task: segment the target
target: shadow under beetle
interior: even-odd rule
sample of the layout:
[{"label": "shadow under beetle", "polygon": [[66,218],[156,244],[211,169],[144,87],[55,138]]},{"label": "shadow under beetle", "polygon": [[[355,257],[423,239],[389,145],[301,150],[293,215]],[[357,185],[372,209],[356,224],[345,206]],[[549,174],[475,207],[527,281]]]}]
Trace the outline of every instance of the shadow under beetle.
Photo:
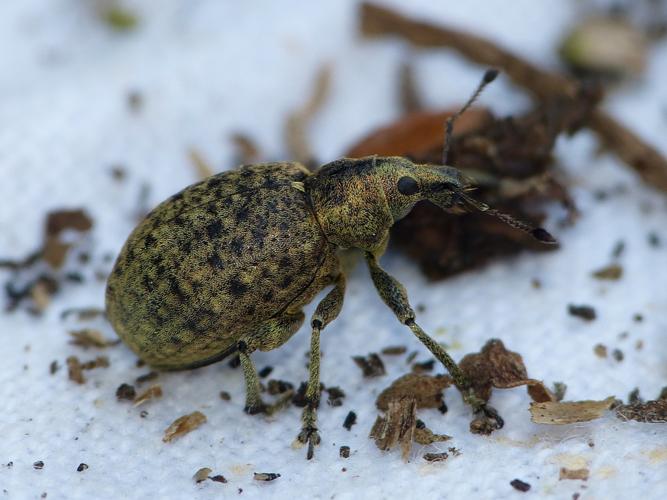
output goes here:
[{"label": "shadow under beetle", "polygon": [[337,255],[338,249],[355,248],[363,250],[373,283],[383,301],[448,370],[465,400],[475,412],[485,414],[498,428],[503,424],[499,416],[474,395],[469,383],[449,354],[420,328],[403,286],[380,267],[379,259],[387,247],[390,228],[419,201],[427,200],[449,212],[476,210],[489,213],[549,244],[555,241],[544,229],[535,229],[470,198],[466,182],[458,170],[445,164],[454,119],[470,106],[486,84],[493,80],[498,72],[488,70],[477,90],[462,109],[447,122],[443,165],[417,165],[402,157],[372,157],[335,160],[312,173],[297,162],[253,164],[213,176],[190,186],[160,204],[134,229],[121,251],[106,285],[106,307],[108,318],[121,339],[144,361],[155,368],[169,370],[189,369],[211,364],[238,352],[246,383],[246,412],[253,414],[268,410],[261,398],[258,376],[250,356],[254,350],[267,351],[280,347],[299,329],[305,318],[301,309],[326,287],[334,286],[317,306],[310,323],[312,328],[308,385],[298,441],[308,445],[307,459],[320,440],[316,424],[316,411],[319,405],[320,332],[340,313],[346,286]]}]

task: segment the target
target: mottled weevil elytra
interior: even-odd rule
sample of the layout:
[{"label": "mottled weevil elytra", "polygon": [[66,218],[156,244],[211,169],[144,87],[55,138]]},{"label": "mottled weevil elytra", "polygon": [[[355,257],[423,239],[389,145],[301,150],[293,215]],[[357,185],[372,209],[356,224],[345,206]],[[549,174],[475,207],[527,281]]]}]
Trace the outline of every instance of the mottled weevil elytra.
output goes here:
[{"label": "mottled weevil elytra", "polygon": [[[446,165],[446,146],[443,165],[417,165],[402,157],[372,157],[335,160],[312,173],[298,163],[267,163],[246,166],[216,175],[190,186],[160,204],[132,232],[117,259],[106,288],[106,313],[119,336],[143,360],[155,368],[169,370],[190,369],[214,363],[234,353],[239,354],[246,382],[246,412],[254,414],[268,409],[261,399],[258,376],[250,356],[254,350],[268,351],[283,345],[304,323],[302,308],[326,287],[334,286],[319,303],[311,319],[312,328],[309,377],[298,442],[308,444],[308,459],[320,440],[316,424],[316,412],[319,403],[320,333],[340,312],[346,284],[337,255],[338,249],[354,247],[363,250],[373,283],[384,302],[449,371],[464,398],[476,412],[483,412],[500,426],[503,421],[472,392],[470,385],[448,353],[418,326],[404,287],[380,267],[379,259],[387,247],[390,227],[421,200],[428,200],[446,211],[475,210],[489,213],[543,241],[554,242],[546,230],[532,228],[471,198],[459,170]],[[450,139],[453,119],[465,110],[496,74],[491,69],[464,108],[447,123],[447,145]]]}]

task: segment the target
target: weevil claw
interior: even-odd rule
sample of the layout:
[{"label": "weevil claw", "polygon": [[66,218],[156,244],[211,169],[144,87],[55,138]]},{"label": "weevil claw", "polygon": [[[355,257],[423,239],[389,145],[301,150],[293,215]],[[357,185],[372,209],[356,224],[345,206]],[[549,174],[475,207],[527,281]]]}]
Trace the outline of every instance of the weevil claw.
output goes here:
[{"label": "weevil claw", "polygon": [[308,444],[308,448],[306,456],[307,460],[313,459],[314,453],[314,447],[320,444],[321,438],[316,428],[312,427],[304,427],[297,437],[297,441],[302,444]]}]

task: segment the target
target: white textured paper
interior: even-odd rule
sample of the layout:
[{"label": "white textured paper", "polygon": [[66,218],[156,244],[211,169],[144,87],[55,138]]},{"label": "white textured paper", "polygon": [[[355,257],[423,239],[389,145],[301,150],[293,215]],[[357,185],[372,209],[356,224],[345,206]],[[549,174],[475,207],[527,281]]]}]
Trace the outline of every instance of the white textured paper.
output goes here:
[{"label": "white textured paper", "polygon": [[[321,406],[318,419],[323,441],[312,461],[290,446],[299,429],[300,409],[292,407],[270,419],[244,415],[242,373],[221,363],[195,371],[159,375],[164,397],[138,408],[116,401],[115,388],[149,371],[135,366],[136,357],[124,346],[86,352],[68,343],[67,330],[87,326],[58,319],[66,307],[103,306],[103,285],[90,276],[85,285],[68,285],[39,320],[22,312],[0,315],[0,498],[161,498],[502,498],[506,497],[663,498],[667,487],[667,426],[621,422],[610,416],[587,424],[553,427],[531,424],[528,411],[529,400],[523,389],[494,392],[492,403],[506,419],[505,427],[487,438],[468,433],[469,412],[451,390],[446,395],[449,413],[421,410],[419,415],[433,431],[453,435],[453,441],[425,447],[416,444],[407,465],[396,451],[382,454],[367,436],[377,414],[373,400],[389,382],[409,369],[402,357],[384,357],[388,375],[365,381],[350,357],[402,344],[424,361],[430,356],[380,301],[362,264],[351,273],[343,314],[322,333],[322,381],[347,393],[342,407]],[[303,103],[320,63],[330,61],[334,71],[331,97],[310,131],[314,150],[326,161],[336,158],[362,134],[396,117],[396,71],[409,50],[398,41],[362,41],[357,35],[355,1],[304,2],[147,0],[129,3],[141,17],[141,27],[128,34],[113,33],[96,19],[89,0],[14,0],[0,5],[0,257],[22,257],[39,245],[45,212],[61,207],[85,207],[96,219],[92,234],[96,268],[109,269],[100,259],[105,252],[116,254],[132,227],[141,182],[150,183],[152,205],[197,179],[186,150],[195,148],[220,170],[233,168],[232,131],[248,131],[272,160],[285,158],[282,128],[286,113]],[[443,282],[429,284],[410,261],[392,253],[382,260],[386,268],[407,286],[413,304],[425,306],[418,321],[458,359],[495,336],[523,355],[530,377],[567,383],[567,399],[624,398],[636,386],[646,398],[654,398],[667,383],[667,198],[645,186],[614,157],[596,155],[597,144],[590,133],[558,141],[558,160],[569,171],[582,218],[573,228],[559,228],[557,210],[548,225],[563,243],[560,251],[541,255],[525,254]],[[434,2],[422,0],[403,5],[407,12],[486,35],[546,67],[557,64],[554,48],[565,28],[583,14],[581,2],[487,1]],[[652,49],[643,81],[617,91],[605,104],[612,113],[666,153],[667,45],[663,42]],[[476,84],[483,70],[450,53],[436,50],[415,54],[419,83],[430,105],[447,106],[464,101]],[[253,355],[258,368],[274,365],[273,377],[296,382],[306,379],[307,328],[303,328],[283,349]],[[480,100],[503,114],[525,109],[528,100],[502,77]],[[199,409],[209,420],[201,428],[170,444],[162,443],[163,430],[176,418]],[[100,354],[109,355],[111,367],[87,372],[85,386],[68,381],[65,359],[72,354],[86,361]],[[619,282],[597,282],[589,273],[609,263],[613,246],[625,240],[624,275]],[[599,318],[589,324],[567,314],[567,303],[592,304]],[[194,483],[192,475],[203,466],[227,477],[228,483]],[[462,454],[432,465],[421,458],[425,452],[445,451],[454,445]],[[129,90],[139,90],[146,99],[141,113],[129,113],[124,99]],[[599,342],[624,352],[623,361],[597,358],[592,349]],[[559,480],[560,467],[590,469],[589,480]],[[270,484],[253,481],[252,472],[277,472],[283,476]],[[117,163],[126,167],[129,178],[118,184],[108,172]],[[532,484],[529,493],[520,493],[509,485],[515,477]],[[359,415],[351,432],[341,426],[350,409]],[[112,327],[100,320],[89,324],[114,339]],[[646,238],[653,231],[662,239],[662,247],[653,248]],[[616,192],[603,202],[594,197],[598,189]],[[348,460],[338,457],[341,444],[352,448]],[[54,376],[48,373],[53,359],[62,367]],[[229,403],[218,398],[221,389],[232,394]],[[535,277],[543,284],[539,291],[530,284]],[[43,470],[32,468],[41,459]]]}]

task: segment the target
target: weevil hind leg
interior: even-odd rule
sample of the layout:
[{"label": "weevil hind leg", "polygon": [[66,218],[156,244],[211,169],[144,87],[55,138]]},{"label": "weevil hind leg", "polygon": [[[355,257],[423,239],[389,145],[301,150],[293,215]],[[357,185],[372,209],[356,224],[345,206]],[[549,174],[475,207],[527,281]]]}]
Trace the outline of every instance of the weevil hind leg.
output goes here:
[{"label": "weevil hind leg", "polygon": [[414,334],[447,369],[454,380],[455,384],[461,393],[465,402],[471,406],[475,414],[485,418],[490,430],[502,428],[503,420],[493,408],[486,405],[486,402],[475,395],[470,382],[444,348],[429,336],[415,321],[415,314],[409,302],[406,291],[403,285],[381,268],[378,262],[378,257],[370,252],[366,252],[366,259],[370,272],[372,280],[380,296],[402,323],[409,327]]},{"label": "weevil hind leg", "polygon": [[306,393],[306,403],[302,415],[302,429],[297,438],[297,443],[308,445],[306,458],[310,460],[314,455],[314,447],[320,443],[320,437],[317,427],[317,410],[320,400],[320,332],[332,321],[338,316],[343,304],[345,288],[345,276],[341,273],[334,280],[335,287],[326,295],[318,305],[312,317],[311,322],[312,331],[311,338],[309,377]]},{"label": "weevil hind leg", "polygon": [[280,401],[275,405],[268,405],[262,401],[260,384],[258,375],[250,354],[256,350],[269,351],[279,347],[293,336],[303,323],[305,316],[302,311],[295,313],[287,314],[264,322],[250,334],[245,336],[236,344],[246,384],[246,399],[245,412],[250,414],[265,413],[271,413],[283,405],[285,401]]}]

